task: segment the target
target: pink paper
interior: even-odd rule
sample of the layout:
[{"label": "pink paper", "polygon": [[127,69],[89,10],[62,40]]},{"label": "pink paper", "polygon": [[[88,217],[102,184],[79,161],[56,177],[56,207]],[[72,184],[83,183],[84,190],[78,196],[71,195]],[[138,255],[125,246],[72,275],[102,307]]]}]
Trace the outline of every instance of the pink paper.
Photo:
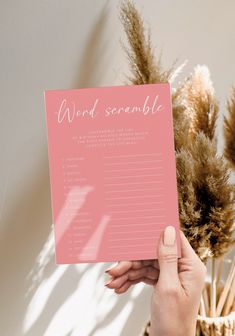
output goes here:
[{"label": "pink paper", "polygon": [[177,242],[179,251],[179,223],[172,113],[171,105],[170,84],[156,84],[92,88],[69,90],[48,90],[44,92],[45,97],[52,208],[56,248],[56,264],[71,264],[89,262],[107,262],[123,260],[134,260],[153,259],[157,257],[157,243],[161,232],[168,224],[177,228]]}]

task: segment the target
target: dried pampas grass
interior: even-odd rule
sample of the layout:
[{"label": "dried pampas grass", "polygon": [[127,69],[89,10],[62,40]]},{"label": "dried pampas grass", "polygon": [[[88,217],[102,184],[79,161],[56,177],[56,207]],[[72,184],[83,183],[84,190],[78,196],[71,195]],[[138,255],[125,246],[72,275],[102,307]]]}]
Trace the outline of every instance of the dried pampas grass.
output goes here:
[{"label": "dried pampas grass", "polygon": [[227,107],[229,115],[228,118],[224,117],[224,126],[225,146],[224,155],[225,157],[228,161],[232,169],[235,170],[235,88],[232,88],[231,98],[230,99],[227,104]]},{"label": "dried pampas grass", "polygon": [[[229,116],[224,118],[224,125],[225,147],[223,155],[219,155],[217,151],[217,122],[219,111],[219,106],[211,79],[209,69],[205,66],[197,65],[192,74],[176,87],[172,89],[172,102],[174,125],[174,132],[179,210],[179,214],[181,227],[195,251],[204,262],[211,261],[211,281],[205,287],[201,300],[200,313],[204,321],[208,315],[211,319],[227,315],[235,310],[235,261],[233,262],[225,284],[221,284],[220,277],[224,255],[233,246],[235,241],[233,237],[235,226],[235,185],[230,182],[231,168],[235,170],[235,88],[233,88],[232,93],[227,105]],[[148,84],[166,82],[172,83],[175,78],[182,70],[184,63],[176,69],[173,65],[168,71],[162,68],[161,55],[156,58],[150,37],[150,33],[146,34],[143,21],[132,1],[122,2],[120,16],[130,48],[123,46],[129,60],[131,73],[128,84]],[[200,335],[209,335],[203,324]],[[226,325],[226,316],[222,321],[221,328]],[[208,331],[215,335],[210,324]],[[144,334],[148,335],[147,328]]]},{"label": "dried pampas grass", "polygon": [[[204,66],[197,66],[192,74],[187,78],[176,88],[172,90],[172,101],[174,124],[177,177],[179,204],[179,212],[181,227],[193,247],[201,259],[205,261],[209,257],[218,258],[228,251],[234,242],[232,236],[234,228],[235,211],[234,207],[235,199],[234,188],[229,181],[230,170],[225,161],[223,156],[217,156],[217,145],[216,128],[219,108],[208,68]],[[173,65],[167,72],[163,70],[160,57],[156,58],[154,54],[149,31],[146,37],[143,21],[132,1],[122,2],[120,16],[130,48],[124,47],[129,60],[132,75],[129,79],[131,84],[150,84],[170,81],[182,70],[182,66],[175,70]],[[230,118],[226,123],[227,129],[231,130],[231,123],[235,129],[235,101],[233,98],[229,104]],[[227,157],[231,159],[231,155],[235,148],[231,132],[227,132],[227,144]]]},{"label": "dried pampas grass", "polygon": [[[127,76],[130,84],[138,85],[143,84],[148,84],[169,82],[173,82],[185,66],[186,62],[175,68],[175,63],[167,70],[163,70],[161,59],[161,55],[156,59],[154,52],[154,48],[151,43],[150,32],[146,33],[143,21],[132,1],[122,2],[120,10],[120,19],[123,25],[127,38],[129,48],[122,44],[122,46],[126,54],[130,64],[131,76]],[[173,93],[173,105],[175,140],[175,148],[178,149],[187,143],[187,135],[189,128],[189,123],[184,112],[185,108],[179,98],[180,90],[175,90]],[[184,130],[184,136],[182,131],[182,130]]]},{"label": "dried pampas grass", "polygon": [[182,103],[182,93],[177,89],[172,95],[172,105],[174,125],[174,141],[175,149],[176,151],[181,149],[182,148],[186,148],[190,140],[190,128],[191,124],[190,119],[187,114],[185,106]]},{"label": "dried pampas grass", "polygon": [[218,258],[228,251],[234,242],[232,237],[234,229],[234,195],[233,197],[234,187],[229,182],[229,172],[227,166],[222,157],[217,154],[216,149],[212,141],[201,131],[195,137],[194,142],[189,144],[187,149],[182,149],[176,153],[177,178],[179,205],[179,211],[181,226],[189,241],[196,252],[203,261],[209,257]]},{"label": "dried pampas grass", "polygon": [[191,133],[194,135],[201,131],[211,140],[215,140],[215,135],[216,123],[218,115],[218,104],[216,99],[214,90],[210,75],[209,69],[204,65],[196,66],[192,75],[181,85],[179,89],[181,93],[182,103],[191,122],[190,129]]},{"label": "dried pampas grass", "polygon": [[174,66],[170,69],[166,71],[163,71],[161,63],[161,56],[156,61],[150,37],[150,33],[149,31],[146,37],[143,21],[132,1],[126,1],[128,2],[123,2],[120,11],[120,18],[124,28],[128,41],[130,48],[128,48],[124,45],[122,45],[127,55],[129,62],[132,75],[129,79],[131,83],[136,85],[141,84],[147,84],[164,82],[168,82],[174,72]]}]

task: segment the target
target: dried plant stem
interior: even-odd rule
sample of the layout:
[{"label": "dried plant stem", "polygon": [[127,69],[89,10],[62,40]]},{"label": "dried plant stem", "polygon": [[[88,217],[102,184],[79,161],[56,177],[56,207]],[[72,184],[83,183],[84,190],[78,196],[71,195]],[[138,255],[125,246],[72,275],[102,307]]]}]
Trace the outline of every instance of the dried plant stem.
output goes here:
[{"label": "dried plant stem", "polygon": [[201,328],[199,323],[197,326],[196,332],[196,336],[201,336]]},{"label": "dried plant stem", "polygon": [[209,301],[207,289],[207,287],[206,285],[203,291],[203,295],[202,293],[203,297],[205,306],[206,316],[208,316],[209,312]]},{"label": "dried plant stem", "polygon": [[234,301],[235,295],[235,273],[232,281],[232,284],[227,298],[223,311],[223,315],[225,316],[231,312],[231,309]]},{"label": "dried plant stem", "polygon": [[220,280],[222,271],[223,261],[222,257],[221,257],[218,259],[217,266],[218,264],[216,276],[216,281],[217,287],[220,286]]},{"label": "dried plant stem", "polygon": [[213,258],[211,258],[211,276],[210,293],[210,315],[211,317],[215,317],[216,313],[216,284],[215,267],[215,259]]},{"label": "dried plant stem", "polygon": [[220,316],[222,312],[226,299],[228,295],[229,289],[230,291],[231,286],[235,273],[235,257],[231,266],[229,274],[226,281],[222,292],[217,306],[216,312],[216,316]]},{"label": "dried plant stem", "polygon": [[217,336],[215,334],[214,325],[212,323],[211,328],[211,336]]},{"label": "dried plant stem", "polygon": [[206,315],[206,311],[205,304],[203,296],[201,296],[200,305],[200,312],[201,316],[205,317]]},{"label": "dried plant stem", "polygon": [[235,298],[233,304],[231,311],[235,311]]}]

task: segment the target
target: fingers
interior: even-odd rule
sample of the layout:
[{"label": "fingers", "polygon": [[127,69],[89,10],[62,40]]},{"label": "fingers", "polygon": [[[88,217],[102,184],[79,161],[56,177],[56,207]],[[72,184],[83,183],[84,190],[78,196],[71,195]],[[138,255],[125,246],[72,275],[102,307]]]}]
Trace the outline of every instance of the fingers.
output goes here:
[{"label": "fingers", "polygon": [[159,280],[159,284],[165,286],[171,286],[171,284],[175,284],[179,282],[178,271],[178,257],[176,239],[176,232],[174,226],[167,226],[161,236],[159,240],[158,249],[158,259],[160,270]]},{"label": "fingers", "polygon": [[148,260],[130,261],[121,261],[116,265],[106,270],[106,273],[109,273],[111,276],[116,277],[120,276],[127,272],[128,270],[133,269],[139,269],[144,266],[152,265],[158,269],[159,268],[158,265],[157,260],[151,259],[152,260]]},{"label": "fingers", "polygon": [[142,278],[135,280],[129,280],[126,282],[120,287],[115,289],[115,291],[117,294],[121,294],[125,292],[133,285],[141,282],[145,283],[149,285],[153,285],[153,286],[155,285],[157,280],[153,280],[143,277]]},{"label": "fingers", "polygon": [[111,276],[116,277],[120,276],[127,272],[132,266],[132,261],[120,261],[117,265],[117,266],[110,268],[112,269],[107,269],[106,272],[108,272]]},{"label": "fingers", "polygon": [[125,292],[129,289],[132,284],[132,282],[130,281],[128,281],[124,283],[123,286],[119,287],[121,288],[116,288],[115,291],[117,294],[121,294]]},{"label": "fingers", "polygon": [[154,280],[150,279],[146,277],[144,278],[143,279],[142,277],[141,282],[143,282],[149,285],[155,285],[157,283],[158,279],[158,277]]},{"label": "fingers", "polygon": [[119,288],[129,281],[133,281],[137,280],[139,283],[141,278],[144,278],[155,281],[157,280],[159,275],[159,271],[155,268],[152,266],[145,266],[140,269],[136,269],[136,270],[133,269],[129,270],[124,274],[115,278],[110,282],[107,283],[106,286],[113,289]]},{"label": "fingers", "polygon": [[158,261],[157,259],[152,259],[148,260],[142,260],[142,264],[145,266],[151,265],[157,269],[159,270],[159,266]]}]

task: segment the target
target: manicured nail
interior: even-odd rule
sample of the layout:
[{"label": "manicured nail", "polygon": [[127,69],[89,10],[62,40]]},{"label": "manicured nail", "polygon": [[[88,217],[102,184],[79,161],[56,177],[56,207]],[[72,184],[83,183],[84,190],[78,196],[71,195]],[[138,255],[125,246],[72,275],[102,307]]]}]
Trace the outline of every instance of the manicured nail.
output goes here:
[{"label": "manicured nail", "polygon": [[105,286],[109,285],[113,280],[113,278],[109,279],[105,284]]},{"label": "manicured nail", "polygon": [[107,273],[113,268],[116,267],[118,263],[117,262],[115,263],[105,270],[106,274]]},{"label": "manicured nail", "polygon": [[172,226],[167,226],[164,231],[164,236],[163,241],[164,245],[169,246],[173,246],[175,242],[176,232],[174,227]]}]

